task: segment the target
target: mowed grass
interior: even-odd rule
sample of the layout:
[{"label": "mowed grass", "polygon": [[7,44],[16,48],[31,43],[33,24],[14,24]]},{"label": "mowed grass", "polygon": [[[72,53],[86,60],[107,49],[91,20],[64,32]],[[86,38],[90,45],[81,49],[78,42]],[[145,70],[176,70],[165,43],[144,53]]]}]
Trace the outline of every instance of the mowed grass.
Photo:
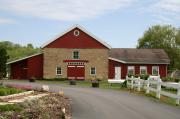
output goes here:
[{"label": "mowed grass", "polygon": [[24,90],[13,88],[8,87],[4,86],[0,86],[0,96],[4,96],[14,94],[20,93],[25,91]]},{"label": "mowed grass", "polygon": [[[166,96],[162,96],[161,94],[161,98],[160,100],[156,98],[156,94],[153,92],[148,93],[150,94],[145,94],[145,90],[142,90],[139,92],[135,90],[130,90],[132,89],[125,88],[120,84],[114,84],[110,85],[107,81],[101,81],[100,83],[100,87],[98,88],[103,89],[110,89],[114,90],[125,91],[130,93],[134,93],[139,95],[148,97],[157,102],[161,102],[166,103],[172,105],[176,105],[176,100],[172,98]],[[46,84],[57,84],[65,86],[70,86],[68,80],[60,81],[40,80],[36,80],[37,83]],[[92,85],[91,81],[85,80],[83,81],[76,81],[76,85],[74,85],[72,86],[79,87],[90,87],[88,88],[92,87]],[[162,90],[173,93],[177,93],[177,91],[165,89]],[[15,82],[30,82],[27,80],[15,80]],[[178,106],[179,108],[180,106],[180,105]]]}]

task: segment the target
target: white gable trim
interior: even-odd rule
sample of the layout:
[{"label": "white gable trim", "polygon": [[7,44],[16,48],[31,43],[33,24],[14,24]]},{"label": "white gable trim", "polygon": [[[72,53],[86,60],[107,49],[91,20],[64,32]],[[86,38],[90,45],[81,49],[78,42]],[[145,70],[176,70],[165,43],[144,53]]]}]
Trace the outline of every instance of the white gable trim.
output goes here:
[{"label": "white gable trim", "polygon": [[126,63],[126,62],[115,58],[109,57],[108,59],[122,63]]},{"label": "white gable trim", "polygon": [[71,27],[65,31],[55,37],[47,42],[40,47],[42,48],[46,47],[46,46],[54,41],[58,38],[64,35],[75,28],[78,28],[84,32],[89,35],[100,43],[102,44],[109,49],[111,49],[111,46],[102,40],[101,40],[91,33],[87,31],[87,30],[82,27],[78,25],[73,25],[75,26]]},{"label": "white gable trim", "polygon": [[16,60],[6,63],[7,65],[20,61],[33,57],[44,53],[38,53],[33,55],[25,57],[24,57],[20,59]]}]

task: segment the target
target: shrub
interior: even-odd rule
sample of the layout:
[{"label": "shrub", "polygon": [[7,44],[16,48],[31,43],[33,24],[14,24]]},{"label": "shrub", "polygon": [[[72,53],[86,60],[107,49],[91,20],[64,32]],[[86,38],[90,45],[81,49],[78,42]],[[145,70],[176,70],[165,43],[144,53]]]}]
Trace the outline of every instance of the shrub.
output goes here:
[{"label": "shrub", "polygon": [[140,78],[146,80],[148,79],[149,75],[150,74],[143,74],[145,75],[140,75]]},{"label": "shrub", "polygon": [[21,111],[22,110],[19,106],[12,104],[14,105],[10,104],[6,104],[8,105],[0,105],[0,111]]},{"label": "shrub", "polygon": [[52,81],[64,81],[68,79],[66,78],[43,78],[38,80]]},{"label": "shrub", "polygon": [[4,96],[7,95],[7,91],[4,89],[0,89],[0,96]]},{"label": "shrub", "polygon": [[0,96],[3,96],[13,94],[19,93],[25,91],[23,90],[17,89],[3,86],[0,86]]},{"label": "shrub", "polygon": [[180,82],[180,79],[178,78],[167,77],[165,77],[161,79],[163,80],[161,81],[168,82]]},{"label": "shrub", "polygon": [[125,80],[121,85],[122,88],[127,88],[127,80]]}]

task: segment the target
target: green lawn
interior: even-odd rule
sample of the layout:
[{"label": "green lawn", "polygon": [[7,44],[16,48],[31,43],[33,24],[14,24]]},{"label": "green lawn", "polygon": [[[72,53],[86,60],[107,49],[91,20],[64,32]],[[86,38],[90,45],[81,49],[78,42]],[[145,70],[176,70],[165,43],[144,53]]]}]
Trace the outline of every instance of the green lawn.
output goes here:
[{"label": "green lawn", "polygon": [[3,86],[0,86],[0,96],[4,96],[12,94],[15,94],[20,93],[25,91],[23,90],[12,88],[7,87]]}]

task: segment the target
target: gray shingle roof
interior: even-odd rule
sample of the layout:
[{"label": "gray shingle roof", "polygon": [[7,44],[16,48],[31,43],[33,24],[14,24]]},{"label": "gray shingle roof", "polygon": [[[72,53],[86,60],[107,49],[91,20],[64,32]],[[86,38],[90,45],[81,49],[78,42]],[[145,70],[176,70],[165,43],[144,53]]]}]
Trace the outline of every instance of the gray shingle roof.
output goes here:
[{"label": "gray shingle roof", "polygon": [[114,58],[118,60],[124,61],[126,63],[149,64],[169,64],[170,62],[169,58],[165,51],[162,49],[143,49],[127,48],[112,48],[110,51],[109,56],[110,58]]}]

